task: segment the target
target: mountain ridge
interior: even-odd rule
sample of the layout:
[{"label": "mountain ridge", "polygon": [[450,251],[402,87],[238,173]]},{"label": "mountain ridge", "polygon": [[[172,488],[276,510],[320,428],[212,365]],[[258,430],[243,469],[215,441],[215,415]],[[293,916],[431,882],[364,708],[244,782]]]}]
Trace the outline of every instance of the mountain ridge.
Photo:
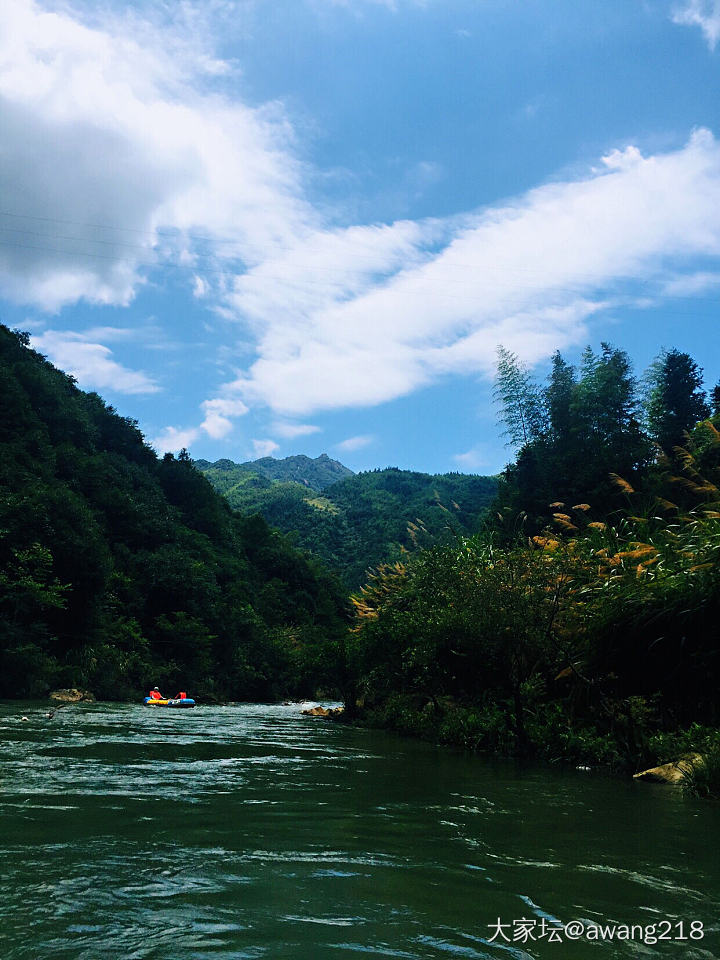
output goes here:
[{"label": "mountain ridge", "polygon": [[246,514],[258,513],[272,526],[291,536],[296,546],[313,554],[336,571],[349,589],[357,589],[365,581],[368,570],[385,561],[396,561],[419,545],[445,542],[457,533],[471,533],[477,531],[497,489],[497,478],[470,474],[450,473],[433,475],[391,467],[347,475],[318,491],[294,480],[270,480],[262,466],[268,458],[262,458],[258,473],[253,468],[253,462],[229,468],[226,461],[218,461],[208,469],[205,461],[195,461],[197,466],[234,509]]},{"label": "mountain ridge", "polygon": [[227,479],[227,475],[235,473],[256,474],[259,478],[267,480],[271,483],[284,482],[295,482],[315,491],[319,492],[341,479],[354,475],[353,471],[340,462],[329,457],[325,452],[314,458],[301,454],[282,458],[266,457],[239,463],[224,458],[213,462],[201,459],[194,461],[196,467],[211,478],[216,477],[219,485],[223,485],[223,478]]}]

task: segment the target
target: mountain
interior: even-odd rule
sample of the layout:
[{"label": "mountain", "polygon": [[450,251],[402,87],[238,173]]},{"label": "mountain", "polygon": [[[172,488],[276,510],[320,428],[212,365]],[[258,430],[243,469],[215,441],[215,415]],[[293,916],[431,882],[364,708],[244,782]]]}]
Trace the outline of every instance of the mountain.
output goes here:
[{"label": "mountain", "polygon": [[95,393],[81,392],[70,378],[29,347],[29,337],[0,327],[0,697],[41,697],[53,686],[81,686],[104,698],[138,697],[156,683],[172,695],[179,687],[204,698],[261,699],[289,693],[311,694],[332,666],[333,643],[343,634],[346,612],[337,581],[318,564],[299,553],[261,518],[236,515],[186,455],[158,457],[145,443],[136,423],[121,416]]},{"label": "mountain", "polygon": [[[395,561],[417,546],[448,541],[457,533],[472,533],[477,529],[497,490],[497,478],[453,473],[434,475],[391,468],[356,474],[349,475],[317,492],[298,482],[273,481],[252,468],[263,461],[235,466],[234,470],[224,466],[230,461],[221,461],[206,468],[203,460],[195,463],[233,507],[245,513],[259,512],[269,524],[291,535],[296,545],[320,558],[338,574],[349,589],[356,589],[366,580],[366,571],[384,561]],[[292,461],[309,458],[287,458]]]},{"label": "mountain", "polygon": [[293,482],[313,491],[320,492],[337,481],[353,475],[353,471],[324,453],[315,459],[302,455],[291,456],[283,459],[268,457],[237,464],[230,460],[222,459],[213,463],[203,460],[195,461],[195,465],[208,477],[219,492],[226,496],[230,495],[236,487],[240,489],[245,486],[256,489],[266,489],[274,483]]}]

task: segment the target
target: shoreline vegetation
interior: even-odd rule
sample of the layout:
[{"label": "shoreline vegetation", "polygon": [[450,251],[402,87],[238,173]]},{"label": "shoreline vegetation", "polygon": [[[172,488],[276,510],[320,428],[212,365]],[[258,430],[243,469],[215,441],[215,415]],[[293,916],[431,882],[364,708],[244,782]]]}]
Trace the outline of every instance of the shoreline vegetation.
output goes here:
[{"label": "shoreline vegetation", "polygon": [[[720,797],[720,385],[707,396],[696,361],[676,350],[662,352],[640,383],[625,353],[604,343],[599,354],[587,349],[577,370],[556,353],[548,383],[541,385],[512,353],[499,349],[496,399],[515,458],[493,485],[494,503],[468,531],[473,489],[486,498],[489,486],[448,474],[442,482],[461,484],[468,502],[445,504],[427,476],[391,470],[339,479],[339,490],[372,490],[364,505],[374,532],[365,545],[353,536],[352,570],[370,569],[364,586],[349,595],[336,571],[295,545],[260,516],[236,513],[185,453],[157,457],[136,426],[29,348],[29,336],[0,327],[0,375],[4,408],[0,437],[0,697],[34,699],[60,688],[77,688],[103,700],[132,701],[149,686],[192,689],[200,702],[337,698],[346,704],[341,720],[389,729],[484,754],[633,772],[698,754],[685,779],[695,796]],[[404,519],[406,538],[389,526],[389,494],[402,498],[408,491],[430,504],[433,526]],[[311,516],[329,528],[345,505],[328,487],[321,492],[324,509],[303,505],[302,523],[312,543]],[[394,544],[384,562],[376,563],[378,544]]]},{"label": "shoreline vegetation", "polygon": [[493,755],[524,757],[633,772],[696,753],[704,757],[686,780],[696,795],[720,797],[720,704],[717,697],[720,659],[720,388],[706,402],[700,369],[691,358],[674,350],[660,355],[640,387],[623,352],[604,344],[598,356],[588,349],[577,372],[556,353],[547,387],[540,387],[514,355],[500,349],[497,392],[506,429],[518,452],[501,479],[498,496],[484,529],[472,537],[458,536],[454,544],[421,550],[403,562],[380,566],[353,600],[355,616],[349,649],[367,722]]}]

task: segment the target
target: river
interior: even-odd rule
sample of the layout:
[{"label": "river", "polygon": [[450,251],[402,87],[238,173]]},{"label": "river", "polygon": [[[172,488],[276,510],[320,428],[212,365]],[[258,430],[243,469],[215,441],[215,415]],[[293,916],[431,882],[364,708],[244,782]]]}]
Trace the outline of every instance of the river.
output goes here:
[{"label": "river", "polygon": [[[527,957],[563,960],[662,957],[703,959],[720,957],[720,810],[711,804],[687,800],[676,789],[607,778],[590,772],[519,768],[509,763],[492,763],[422,743],[300,716],[298,706],[241,705],[174,711],[112,704],[70,705],[48,720],[46,705],[0,704],[3,744],[0,789],[0,938],[3,960],[174,958],[270,958],[274,960],[332,960],[369,957],[520,960]],[[635,940],[568,940],[579,928],[559,929],[574,920],[586,931],[598,924],[635,924]],[[661,934],[688,937],[647,943],[638,938],[654,923]],[[703,923],[704,938],[689,938],[690,922]]]}]

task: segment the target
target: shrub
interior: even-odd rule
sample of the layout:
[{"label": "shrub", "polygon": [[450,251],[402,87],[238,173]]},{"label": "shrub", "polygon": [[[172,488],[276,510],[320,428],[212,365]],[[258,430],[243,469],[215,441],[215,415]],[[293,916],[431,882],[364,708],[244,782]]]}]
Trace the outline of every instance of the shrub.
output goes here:
[{"label": "shrub", "polygon": [[682,785],[684,792],[691,797],[702,799],[720,800],[720,747],[716,746],[705,754],[702,759],[692,763],[689,770],[683,776]]}]

